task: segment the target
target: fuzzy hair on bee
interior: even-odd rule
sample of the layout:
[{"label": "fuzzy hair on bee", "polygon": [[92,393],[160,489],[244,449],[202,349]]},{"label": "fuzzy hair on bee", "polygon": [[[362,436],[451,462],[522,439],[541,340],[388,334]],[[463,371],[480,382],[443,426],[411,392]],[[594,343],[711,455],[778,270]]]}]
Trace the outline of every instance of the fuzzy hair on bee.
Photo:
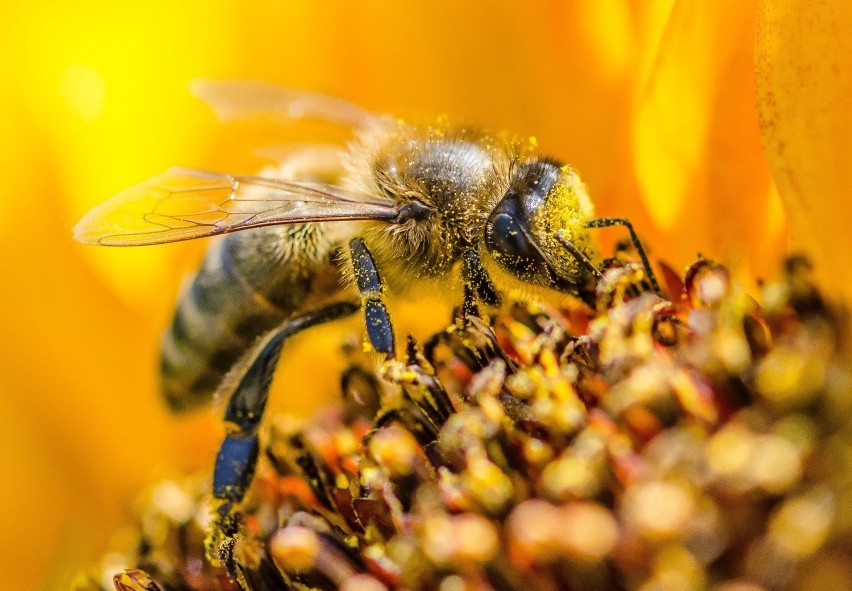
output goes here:
[{"label": "fuzzy hair on bee", "polygon": [[364,233],[364,240],[381,268],[388,289],[396,293],[409,289],[419,289],[436,293],[460,293],[460,282],[451,280],[451,272],[462,250],[476,243],[476,228],[483,228],[487,203],[498,193],[505,177],[496,172],[509,166],[509,155],[492,144],[489,137],[469,129],[434,126],[422,129],[408,124],[396,122],[392,133],[377,131],[362,135],[349,151],[354,160],[348,168],[349,176],[359,189],[381,193],[405,210],[397,224],[370,224]]},{"label": "fuzzy hair on bee", "polygon": [[378,354],[393,359],[397,347],[385,296],[413,290],[436,292],[461,303],[462,316],[500,304],[501,293],[514,292],[531,296],[587,299],[600,275],[599,257],[589,229],[625,224],[656,287],[647,259],[628,221],[621,218],[593,219],[593,204],[573,167],[540,154],[534,141],[439,120],[429,125],[418,125],[367,111],[338,99],[254,82],[199,82],[194,89],[224,120],[263,116],[284,120],[311,116],[352,128],[354,138],[344,147],[323,146],[295,151],[287,159],[253,177],[174,168],[95,207],[74,227],[77,240],[102,245],[132,246],[216,236],[199,270],[180,299],[171,324],[162,341],[161,369],[163,392],[172,409],[185,410],[206,402],[214,391],[226,391],[229,432],[218,457],[214,474],[214,496],[239,502],[250,483],[257,452],[257,434],[274,368],[285,340],[294,333],[362,310],[368,342]]}]

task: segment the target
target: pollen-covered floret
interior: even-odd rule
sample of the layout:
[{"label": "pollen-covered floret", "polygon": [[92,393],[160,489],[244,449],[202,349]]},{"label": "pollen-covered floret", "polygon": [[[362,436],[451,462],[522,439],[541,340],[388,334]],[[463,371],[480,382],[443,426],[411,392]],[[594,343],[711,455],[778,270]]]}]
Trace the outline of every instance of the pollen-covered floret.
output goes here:
[{"label": "pollen-covered floret", "polygon": [[[780,280],[765,284],[760,298],[749,297],[720,264],[700,259],[680,278],[667,268],[663,274],[668,300],[636,288],[642,281],[628,266],[610,270],[599,286],[597,307],[565,311],[517,301],[488,325],[477,319],[451,326],[421,345],[410,340],[404,360],[390,361],[374,377],[371,366],[354,357],[341,406],[301,424],[276,417],[265,437],[263,457],[251,492],[234,511],[209,515],[206,487],[194,481],[160,483],[152,490],[139,527],[139,543],[121,555],[125,571],[115,576],[116,590],[171,589],[270,591],[301,589],[389,590],[406,589],[828,589],[852,578],[852,552],[849,547],[852,468],[852,368],[848,318],[818,291],[803,260],[791,260]],[[76,588],[97,589],[103,579],[103,566]],[[204,558],[203,538],[210,534],[216,541],[214,563]]]}]

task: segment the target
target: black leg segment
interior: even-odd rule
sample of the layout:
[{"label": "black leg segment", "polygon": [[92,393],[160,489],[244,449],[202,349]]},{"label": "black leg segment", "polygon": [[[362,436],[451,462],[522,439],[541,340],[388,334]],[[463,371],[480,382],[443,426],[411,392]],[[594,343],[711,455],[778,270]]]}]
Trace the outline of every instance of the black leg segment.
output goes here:
[{"label": "black leg segment", "polygon": [[284,341],[290,336],[312,326],[349,315],[357,311],[358,305],[352,302],[341,302],[288,321],[282,325],[253,352],[253,357],[229,399],[224,418],[231,431],[227,436],[218,453],[214,470],[213,491],[215,497],[236,502],[242,499],[251,482],[258,455],[259,446],[257,430],[262,418],[273,376]]},{"label": "black leg segment", "polygon": [[650,284],[655,293],[662,296],[658,281],[648,259],[645,251],[631,223],[626,218],[600,218],[588,221],[583,225],[587,228],[603,228],[617,225],[621,225],[626,227],[630,235],[632,244],[637,251],[644,267]]},{"label": "black leg segment", "polygon": [[237,502],[241,500],[249,486],[253,476],[259,451],[259,441],[256,433],[240,434],[242,433],[227,435],[221,446],[216,459],[213,482],[213,493],[215,498]]},{"label": "black leg segment", "polygon": [[381,297],[382,283],[373,257],[362,238],[355,238],[350,243],[350,249],[357,286],[362,297]]},{"label": "black leg segment", "polygon": [[467,249],[462,256],[462,277],[465,284],[471,286],[478,300],[490,306],[497,306],[500,302],[500,296],[496,289],[487,272],[482,265],[481,260],[477,251],[473,249]]},{"label": "black leg segment", "polygon": [[260,422],[267,401],[268,393],[284,340],[290,333],[285,329],[281,329],[263,346],[240,381],[230,398],[224,416],[225,423],[236,426],[238,433],[250,433],[256,430]]},{"label": "black leg segment", "polygon": [[395,352],[394,334],[389,314],[385,305],[380,299],[366,299],[364,306],[366,326],[368,337],[374,349],[378,352],[391,355]]},{"label": "black leg segment", "polygon": [[362,304],[364,308],[367,334],[371,344],[377,352],[391,356],[395,354],[394,334],[390,316],[383,301],[383,285],[374,259],[362,238],[354,238],[349,244],[357,287],[362,299]]},{"label": "black leg segment", "polygon": [[463,299],[461,307],[456,309],[454,320],[461,329],[467,324],[468,316],[478,317],[480,313],[475,288],[470,284],[464,281],[463,288]]}]

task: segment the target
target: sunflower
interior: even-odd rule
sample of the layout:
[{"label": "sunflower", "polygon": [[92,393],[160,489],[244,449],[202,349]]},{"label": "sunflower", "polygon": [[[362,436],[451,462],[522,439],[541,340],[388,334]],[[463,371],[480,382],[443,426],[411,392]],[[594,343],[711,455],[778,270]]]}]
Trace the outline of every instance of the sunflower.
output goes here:
[{"label": "sunflower", "polygon": [[109,533],[127,519],[128,498],[154,477],[209,465],[220,434],[215,418],[204,414],[178,421],[170,418],[156,395],[156,343],[170,313],[179,281],[198,259],[198,244],[106,253],[70,243],[69,229],[85,209],[119,190],[175,164],[250,173],[262,165],[254,147],[306,139],[303,131],[222,127],[186,91],[187,80],[197,77],[258,79],[339,95],[374,110],[404,115],[450,114],[455,118],[535,136],[544,150],[574,163],[588,185],[600,213],[630,217],[656,257],[682,268],[699,252],[723,261],[748,285],[772,274],[789,241],[809,251],[822,284],[845,296],[851,289],[842,258],[850,239],[842,216],[852,130],[849,102],[852,10],[838,0],[811,6],[790,1],[693,3],[685,1],[493,3],[331,3],[148,2],[132,8],[96,0],[8,6],[1,39],[8,59],[0,115],[5,132],[0,165],[7,184],[1,238],[5,256],[7,314],[0,368],[0,390],[7,418],[0,463],[7,477],[0,506],[7,531],[0,552],[13,567],[3,574],[9,588],[64,587],[72,571],[101,552]]}]

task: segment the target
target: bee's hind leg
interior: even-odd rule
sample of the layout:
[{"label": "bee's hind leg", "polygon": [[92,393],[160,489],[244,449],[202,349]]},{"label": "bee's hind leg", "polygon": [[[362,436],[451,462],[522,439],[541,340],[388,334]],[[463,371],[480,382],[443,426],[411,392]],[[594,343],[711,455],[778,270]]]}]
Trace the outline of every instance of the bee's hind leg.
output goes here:
[{"label": "bee's hind leg", "polygon": [[213,494],[217,498],[230,504],[241,501],[251,482],[259,451],[258,430],[268,397],[268,392],[284,341],[289,337],[309,327],[352,314],[359,308],[355,302],[341,302],[287,321],[261,341],[242,365],[247,365],[228,402],[224,418],[229,431],[217,454],[213,480]]},{"label": "bee's hind leg", "polygon": [[386,306],[383,300],[384,287],[374,259],[362,238],[354,238],[349,244],[354,274],[364,309],[367,335],[374,350],[379,353],[384,353],[389,359],[395,355],[395,348],[393,326]]}]

